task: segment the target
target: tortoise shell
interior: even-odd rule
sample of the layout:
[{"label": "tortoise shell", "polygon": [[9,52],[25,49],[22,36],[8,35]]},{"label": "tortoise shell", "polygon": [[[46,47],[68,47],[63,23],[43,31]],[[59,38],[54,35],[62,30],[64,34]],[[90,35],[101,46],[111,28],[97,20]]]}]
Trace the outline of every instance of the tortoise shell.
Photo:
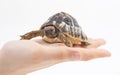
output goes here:
[{"label": "tortoise shell", "polygon": [[75,38],[79,38],[83,40],[87,40],[87,37],[82,30],[82,29],[74,17],[73,17],[67,13],[63,12],[59,12],[61,13],[58,13],[49,18],[41,27],[40,29],[42,29],[47,26],[51,26],[49,25],[54,26],[58,29],[58,30],[64,33],[69,33],[67,34]]}]

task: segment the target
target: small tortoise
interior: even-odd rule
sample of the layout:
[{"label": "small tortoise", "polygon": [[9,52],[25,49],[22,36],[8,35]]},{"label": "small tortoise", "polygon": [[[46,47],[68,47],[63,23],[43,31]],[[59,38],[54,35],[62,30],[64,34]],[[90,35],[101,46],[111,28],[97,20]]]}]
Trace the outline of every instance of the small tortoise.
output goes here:
[{"label": "small tortoise", "polygon": [[61,13],[58,13],[49,18],[47,22],[44,23],[39,30],[32,31],[25,34],[21,36],[21,40],[24,39],[31,39],[38,36],[42,36],[43,40],[47,41],[45,42],[54,43],[61,42],[65,44],[66,46],[73,47],[74,45],[87,46],[91,43],[88,43],[87,41],[87,37],[84,33],[81,28],[78,24],[76,20],[70,15],[64,12],[59,12]]}]

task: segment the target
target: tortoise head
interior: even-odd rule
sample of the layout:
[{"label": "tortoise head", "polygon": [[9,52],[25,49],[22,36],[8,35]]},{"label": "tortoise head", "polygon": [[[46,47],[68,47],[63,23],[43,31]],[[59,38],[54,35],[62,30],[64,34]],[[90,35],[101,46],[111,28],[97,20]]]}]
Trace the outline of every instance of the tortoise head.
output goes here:
[{"label": "tortoise head", "polygon": [[59,34],[57,29],[53,26],[46,26],[44,29],[44,35],[48,37],[49,38],[54,38],[58,36],[58,34]]}]

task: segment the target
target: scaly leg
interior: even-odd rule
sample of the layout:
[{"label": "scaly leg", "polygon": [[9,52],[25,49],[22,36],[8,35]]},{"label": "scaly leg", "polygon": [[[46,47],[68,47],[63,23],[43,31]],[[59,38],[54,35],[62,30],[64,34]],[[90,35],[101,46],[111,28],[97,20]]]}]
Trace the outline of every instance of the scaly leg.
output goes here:
[{"label": "scaly leg", "polygon": [[27,39],[28,39],[28,40],[38,36],[43,36],[43,34],[42,30],[35,30],[37,31],[32,31],[27,33],[23,35],[22,35],[20,40]]},{"label": "scaly leg", "polygon": [[59,33],[59,34],[58,38],[67,46],[70,47],[74,46],[73,45],[70,39],[63,34],[64,33]]},{"label": "scaly leg", "polygon": [[[84,47],[90,45],[89,41],[88,43],[87,40],[87,36],[85,39],[77,38],[76,39],[69,35],[70,34],[64,33],[65,35],[66,36],[71,40],[73,41],[73,45],[76,46],[80,46]],[[82,44],[79,44],[80,43]]]}]

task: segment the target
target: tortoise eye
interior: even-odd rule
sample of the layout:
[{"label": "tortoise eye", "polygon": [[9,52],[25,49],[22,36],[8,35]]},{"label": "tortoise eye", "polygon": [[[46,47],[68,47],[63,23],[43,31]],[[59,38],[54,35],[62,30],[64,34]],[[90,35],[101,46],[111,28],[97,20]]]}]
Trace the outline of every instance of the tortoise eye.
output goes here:
[{"label": "tortoise eye", "polygon": [[71,25],[71,20],[67,18],[65,18],[64,21],[67,25]]}]

